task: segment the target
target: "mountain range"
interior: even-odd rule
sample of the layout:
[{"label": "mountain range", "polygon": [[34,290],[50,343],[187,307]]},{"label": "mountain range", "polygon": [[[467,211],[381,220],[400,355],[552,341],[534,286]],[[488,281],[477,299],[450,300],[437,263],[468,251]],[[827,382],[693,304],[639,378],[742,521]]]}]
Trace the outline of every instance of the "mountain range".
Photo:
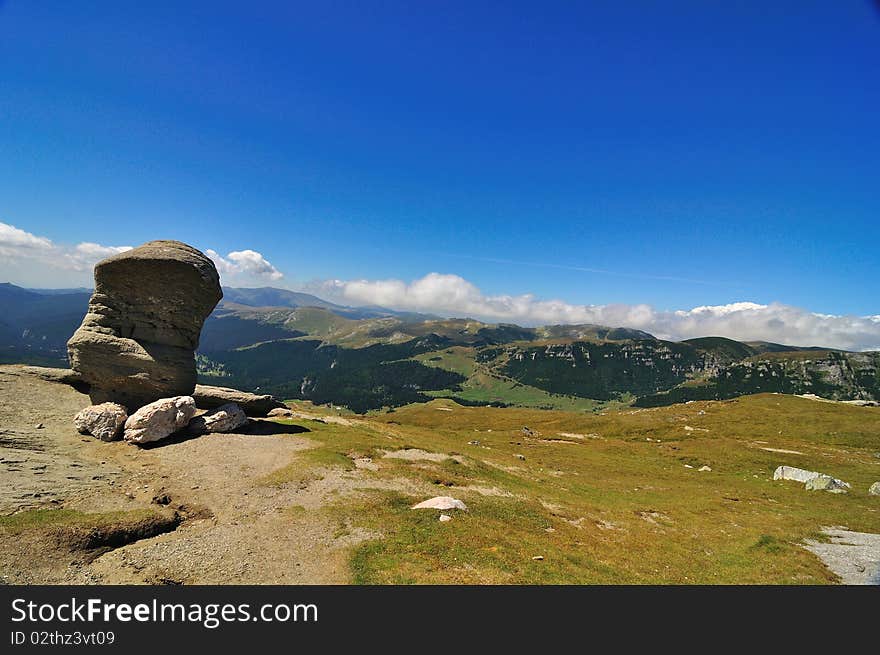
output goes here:
[{"label": "mountain range", "polygon": [[[268,392],[284,398],[342,405],[359,412],[448,397],[462,404],[533,407],[599,411],[610,403],[647,407],[704,399],[724,399],[757,392],[810,393],[837,400],[880,400],[880,352],[856,353],[818,347],[804,348],[766,342],[741,342],[721,337],[706,337],[678,342],[662,340],[640,330],[592,325],[555,325],[532,328],[396,311],[378,307],[347,307],[307,294],[272,288],[223,288],[224,297],[203,327],[197,362],[202,382]],[[66,341],[82,321],[91,291],[84,289],[34,290],[0,283],[0,361],[60,366],[66,365]]]}]

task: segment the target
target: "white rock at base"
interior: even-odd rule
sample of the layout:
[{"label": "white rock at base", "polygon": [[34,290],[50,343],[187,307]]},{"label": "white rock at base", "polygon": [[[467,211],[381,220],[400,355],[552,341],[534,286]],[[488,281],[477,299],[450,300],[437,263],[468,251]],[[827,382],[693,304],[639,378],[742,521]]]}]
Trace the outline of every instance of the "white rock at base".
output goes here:
[{"label": "white rock at base", "polygon": [[112,441],[118,439],[121,435],[122,429],[128,417],[126,408],[118,403],[109,402],[87,407],[80,411],[74,418],[74,425],[79,433],[91,435],[103,441]]},{"label": "white rock at base", "polygon": [[235,403],[228,403],[195,418],[188,423],[188,431],[197,434],[231,432],[244,425],[248,422],[248,418],[242,409]]},{"label": "white rock at base", "polygon": [[177,396],[177,397],[161,399],[140,408],[125,421],[124,439],[130,443],[141,444],[161,440],[186,426],[193,417],[196,411],[195,400],[190,396]]},{"label": "white rock at base", "polygon": [[467,511],[467,507],[464,502],[448,496],[439,496],[424,501],[413,506],[411,509],[431,509],[444,510],[459,509]]},{"label": "white rock at base", "polygon": [[699,467],[698,471],[703,472],[711,472],[712,470],[712,468],[707,465],[706,465]]},{"label": "white rock at base", "polygon": [[442,522],[447,522],[452,520],[452,517],[446,514],[441,514],[439,517],[439,521]]}]

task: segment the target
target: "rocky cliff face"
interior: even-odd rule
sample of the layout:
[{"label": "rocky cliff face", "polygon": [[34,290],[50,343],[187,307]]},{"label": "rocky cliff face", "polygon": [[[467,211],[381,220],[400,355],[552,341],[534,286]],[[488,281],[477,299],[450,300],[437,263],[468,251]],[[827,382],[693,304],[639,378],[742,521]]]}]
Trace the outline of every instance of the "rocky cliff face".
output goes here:
[{"label": "rocky cliff face", "polygon": [[494,366],[505,375],[524,383],[555,393],[575,395],[603,400],[630,394],[642,397],[636,404],[667,404],[684,400],[724,398],[760,392],[811,393],[831,399],[880,400],[880,353],[847,353],[835,351],[798,351],[752,355],[747,351],[732,351],[728,342],[717,344],[641,340],[615,343],[579,342],[530,347],[511,346],[483,350],[478,360]]},{"label": "rocky cliff face", "polygon": [[84,320],[67,344],[71,366],[91,388],[90,395],[94,404],[113,401],[134,409],[160,398],[192,394],[196,383],[196,369],[194,356],[203,323],[222,296],[218,274],[212,261],[197,249],[177,241],[152,241],[132,250],[104,260],[95,266],[95,288]]},{"label": "rocky cliff face", "polygon": [[511,347],[496,350],[494,354],[502,363],[499,368],[503,374],[524,383],[550,392],[606,400],[625,394],[642,395],[669,388],[703,372],[707,367],[715,364],[695,349],[683,344],[653,340],[641,340],[612,343],[579,342],[532,347]]},{"label": "rocky cliff face", "polygon": [[880,352],[848,353],[833,351],[779,353],[753,357],[742,361],[724,365],[694,381],[661,393],[639,399],[636,404],[642,406],[663,405],[690,400],[730,398],[746,394],[772,392],[794,394],[813,394],[833,400],[880,400]]}]

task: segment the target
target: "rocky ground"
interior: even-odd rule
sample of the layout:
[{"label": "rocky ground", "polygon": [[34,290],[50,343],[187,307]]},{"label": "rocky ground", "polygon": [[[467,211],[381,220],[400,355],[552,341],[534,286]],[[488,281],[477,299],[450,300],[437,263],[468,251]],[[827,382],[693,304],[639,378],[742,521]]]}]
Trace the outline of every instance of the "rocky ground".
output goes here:
[{"label": "rocky ground", "polygon": [[838,527],[834,528],[826,527],[822,531],[824,537],[831,538],[827,541],[807,540],[806,548],[820,557],[829,569],[839,576],[842,584],[853,585],[880,585],[880,535],[853,531]]},{"label": "rocky ground", "polygon": [[[107,443],[76,433],[71,419],[90,399],[67,385],[48,382],[28,373],[25,367],[1,366],[0,379],[0,513],[8,515],[30,509],[57,508],[107,517],[123,526],[144,515],[168,518],[155,536],[138,539],[137,529],[119,542],[83,549],[63,536],[48,537],[42,532],[0,531],[0,581],[7,583],[152,583],[182,584],[339,583],[347,581],[346,551],[372,534],[355,528],[342,533],[314,508],[376,484],[363,479],[361,471],[327,471],[295,485],[276,486],[259,483],[262,478],[295,460],[300,452],[310,447],[307,427],[256,420],[241,434],[218,434],[182,440],[173,439],[151,448],[140,448],[121,441]],[[383,482],[380,488],[395,488],[395,483]]]}]

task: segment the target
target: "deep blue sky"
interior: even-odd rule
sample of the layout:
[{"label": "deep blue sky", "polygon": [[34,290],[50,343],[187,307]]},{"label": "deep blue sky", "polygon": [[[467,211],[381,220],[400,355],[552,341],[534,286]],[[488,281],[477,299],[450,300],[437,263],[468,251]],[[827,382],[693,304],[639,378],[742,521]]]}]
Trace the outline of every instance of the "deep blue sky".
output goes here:
[{"label": "deep blue sky", "polygon": [[[311,2],[10,2],[0,2],[0,220],[56,241],[130,245],[154,238],[176,238],[222,252],[257,249],[293,282],[317,278],[417,278],[431,271],[460,274],[488,293],[530,293],[580,303],[649,303],[668,309],[739,301],[779,301],[827,313],[880,313],[880,13],[867,1],[809,2]],[[617,275],[547,266],[609,270]]]}]

